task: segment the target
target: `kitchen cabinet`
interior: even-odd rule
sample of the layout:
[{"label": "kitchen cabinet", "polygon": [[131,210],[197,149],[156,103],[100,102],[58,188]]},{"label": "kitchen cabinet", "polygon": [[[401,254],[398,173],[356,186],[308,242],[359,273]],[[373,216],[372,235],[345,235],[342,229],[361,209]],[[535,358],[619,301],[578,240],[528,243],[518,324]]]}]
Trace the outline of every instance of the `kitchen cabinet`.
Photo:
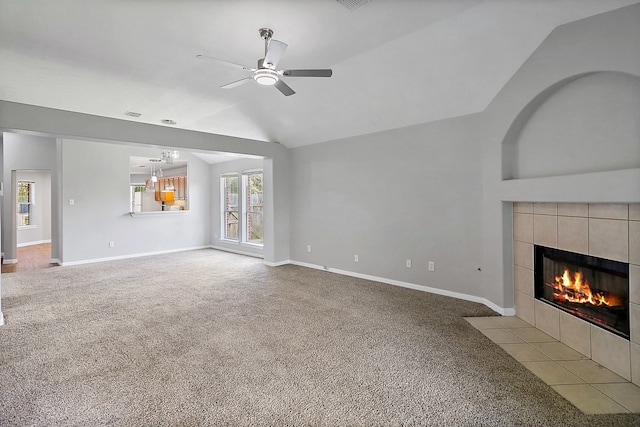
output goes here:
[{"label": "kitchen cabinet", "polygon": [[155,200],[161,202],[172,202],[176,200],[187,200],[187,176],[180,176],[178,177],[173,177],[159,178],[155,185]]}]

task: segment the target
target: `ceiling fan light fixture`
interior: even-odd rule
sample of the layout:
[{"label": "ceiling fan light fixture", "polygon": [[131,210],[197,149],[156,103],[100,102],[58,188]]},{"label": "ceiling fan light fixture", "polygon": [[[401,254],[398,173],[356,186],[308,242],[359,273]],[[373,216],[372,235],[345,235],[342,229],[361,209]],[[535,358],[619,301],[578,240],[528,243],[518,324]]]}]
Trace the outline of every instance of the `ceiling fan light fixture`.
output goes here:
[{"label": "ceiling fan light fixture", "polygon": [[277,83],[279,79],[278,74],[276,71],[268,69],[260,69],[255,72],[254,79],[258,84],[267,86],[271,86]]}]

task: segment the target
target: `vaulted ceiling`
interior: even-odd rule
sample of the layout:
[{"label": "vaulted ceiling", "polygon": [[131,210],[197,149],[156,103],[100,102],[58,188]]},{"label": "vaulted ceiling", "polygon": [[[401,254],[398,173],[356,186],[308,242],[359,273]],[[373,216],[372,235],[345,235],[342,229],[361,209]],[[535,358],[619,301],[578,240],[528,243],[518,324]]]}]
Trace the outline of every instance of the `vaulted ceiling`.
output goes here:
[{"label": "vaulted ceiling", "polygon": [[[179,128],[280,143],[290,148],[483,111],[542,41],[556,26],[638,2],[634,0],[360,0],[361,6],[351,9],[335,0],[180,0],[8,0],[0,2],[0,99],[65,110],[159,125],[163,119],[174,120]],[[232,89],[220,89],[221,85],[249,76],[245,71],[196,59],[199,53],[252,67],[264,56],[264,44],[257,31],[264,26],[273,29],[275,38],[289,45],[277,68],[332,68],[332,78],[284,77],[297,94],[286,97],[273,87],[262,87],[252,81]],[[127,111],[141,113],[138,118],[123,115]]]}]

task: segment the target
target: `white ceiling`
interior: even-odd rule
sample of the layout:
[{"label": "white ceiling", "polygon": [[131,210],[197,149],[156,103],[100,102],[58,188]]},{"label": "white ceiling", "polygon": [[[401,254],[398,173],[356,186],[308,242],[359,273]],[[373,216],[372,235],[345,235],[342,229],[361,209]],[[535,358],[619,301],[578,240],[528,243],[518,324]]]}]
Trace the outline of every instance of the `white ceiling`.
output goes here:
[{"label": "white ceiling", "polygon": [[[161,119],[173,119],[180,128],[280,143],[290,148],[482,111],[555,26],[639,2],[629,0],[372,0],[352,12],[334,0],[135,0],[1,0],[0,5],[0,99],[159,125]],[[245,72],[196,59],[198,53],[253,67],[265,51],[257,29],[264,27],[273,28],[274,38],[290,45],[277,68],[333,68],[333,78],[284,78],[297,93],[287,98],[273,87],[261,87],[253,82],[230,90],[218,87],[246,76]],[[138,118],[123,116],[127,110],[143,114]]]}]

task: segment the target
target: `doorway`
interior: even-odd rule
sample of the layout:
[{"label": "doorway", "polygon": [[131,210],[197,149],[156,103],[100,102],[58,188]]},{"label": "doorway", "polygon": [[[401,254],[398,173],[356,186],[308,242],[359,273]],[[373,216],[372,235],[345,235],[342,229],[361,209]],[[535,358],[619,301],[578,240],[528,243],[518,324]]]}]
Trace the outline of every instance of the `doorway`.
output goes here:
[{"label": "doorway", "polygon": [[2,272],[5,273],[38,269],[51,267],[52,254],[51,249],[51,170],[13,170],[11,174],[11,202],[13,215],[8,218],[12,223],[10,231],[15,234],[15,238],[11,240],[15,246],[6,250],[2,265]]}]

